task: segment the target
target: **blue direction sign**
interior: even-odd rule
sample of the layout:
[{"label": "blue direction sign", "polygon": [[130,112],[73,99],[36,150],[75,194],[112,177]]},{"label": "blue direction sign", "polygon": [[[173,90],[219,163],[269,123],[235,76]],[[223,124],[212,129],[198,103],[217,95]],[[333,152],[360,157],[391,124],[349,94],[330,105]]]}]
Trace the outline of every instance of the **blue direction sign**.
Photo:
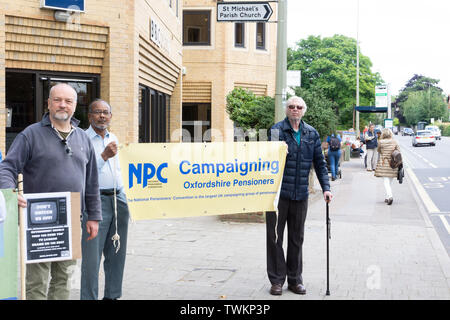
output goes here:
[{"label": "blue direction sign", "polygon": [[217,2],[217,22],[265,22],[269,20],[273,12],[272,8],[268,2]]},{"label": "blue direction sign", "polygon": [[60,10],[67,10],[79,12],[84,12],[85,10],[85,0],[41,0],[41,8],[44,8]]}]

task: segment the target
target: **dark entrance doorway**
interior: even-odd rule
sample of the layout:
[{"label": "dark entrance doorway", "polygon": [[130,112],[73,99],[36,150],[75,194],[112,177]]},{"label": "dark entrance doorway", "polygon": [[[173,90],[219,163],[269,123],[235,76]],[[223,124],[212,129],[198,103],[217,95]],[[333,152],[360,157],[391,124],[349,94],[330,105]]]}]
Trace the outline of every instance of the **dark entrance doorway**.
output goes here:
[{"label": "dark entrance doorway", "polygon": [[40,121],[44,113],[47,112],[47,102],[50,88],[57,83],[66,83],[72,86],[77,92],[78,97],[76,111],[74,117],[81,121],[79,127],[86,130],[89,126],[87,113],[90,102],[99,97],[99,75],[74,74],[72,73],[38,72],[27,70],[7,70],[6,75],[6,106],[8,114],[7,116],[6,137],[6,152],[17,134],[31,124]]}]

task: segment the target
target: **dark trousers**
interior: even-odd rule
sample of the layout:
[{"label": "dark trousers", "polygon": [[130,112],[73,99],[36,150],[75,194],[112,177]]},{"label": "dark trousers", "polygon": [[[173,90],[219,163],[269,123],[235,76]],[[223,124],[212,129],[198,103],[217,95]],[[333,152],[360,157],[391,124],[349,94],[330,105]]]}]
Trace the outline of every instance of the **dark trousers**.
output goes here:
[{"label": "dark trousers", "polygon": [[[297,284],[303,284],[302,273],[302,247],[304,236],[304,226],[306,218],[308,205],[308,199],[300,201],[282,199],[280,197],[278,205],[278,224],[276,212],[266,212],[266,219],[267,261],[267,270],[269,279],[272,284],[284,284],[287,275],[288,284],[296,285]],[[285,258],[283,247],[283,238],[286,222],[288,227],[287,236],[288,240],[287,247],[287,257]],[[278,231],[276,236],[275,228]]]}]

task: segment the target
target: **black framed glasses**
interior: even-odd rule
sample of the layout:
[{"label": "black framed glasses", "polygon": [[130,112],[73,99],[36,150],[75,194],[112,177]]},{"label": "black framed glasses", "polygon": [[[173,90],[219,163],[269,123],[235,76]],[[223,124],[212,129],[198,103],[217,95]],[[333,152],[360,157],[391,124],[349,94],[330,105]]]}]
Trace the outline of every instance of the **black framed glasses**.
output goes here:
[{"label": "black framed glasses", "polygon": [[66,139],[64,139],[60,141],[64,144],[65,148],[65,151],[68,156],[72,156],[73,154],[71,147],[69,146]]}]

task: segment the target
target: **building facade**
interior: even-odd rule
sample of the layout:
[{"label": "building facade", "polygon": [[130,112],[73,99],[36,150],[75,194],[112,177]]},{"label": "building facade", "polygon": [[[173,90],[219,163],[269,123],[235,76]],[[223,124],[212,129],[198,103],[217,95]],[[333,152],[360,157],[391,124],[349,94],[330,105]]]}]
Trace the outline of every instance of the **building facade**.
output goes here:
[{"label": "building facade", "polygon": [[70,83],[78,92],[78,102],[75,117],[81,120],[81,128],[87,128],[87,107],[94,98],[101,98],[111,103],[113,114],[112,130],[121,138],[121,142],[159,142],[168,140],[171,127],[180,126],[181,93],[182,41],[181,37],[182,17],[181,0],[108,0],[72,0],[74,5],[82,5],[84,10],[74,12],[69,16],[63,11],[41,6],[47,3],[66,4],[72,1],[20,0],[2,0],[0,4],[0,150],[7,150],[15,136],[28,125],[40,120],[46,109],[49,87],[58,82]]},{"label": "building facade", "polygon": [[[233,124],[226,111],[226,95],[237,86],[249,89],[258,95],[275,96],[276,23],[242,23],[216,22],[216,0],[14,0],[1,0],[0,5],[0,150],[5,154],[17,134],[27,126],[40,120],[46,109],[49,87],[58,82],[70,83],[79,94],[75,117],[81,121],[81,128],[88,128],[87,109],[90,102],[96,98],[101,98],[111,103],[113,114],[111,130],[119,137],[122,143],[139,142],[176,142],[182,140],[183,130],[192,137],[183,141],[233,141]],[[41,6],[49,3],[74,4],[69,15],[65,11]],[[271,20],[276,20],[276,7],[272,2],[273,14]],[[194,140],[194,131],[200,132]]]},{"label": "building facade", "polygon": [[275,96],[276,49],[276,23],[272,23],[276,16],[276,7],[272,2],[273,14],[270,23],[247,22],[243,23],[225,22],[217,22],[217,0],[183,0],[183,84],[182,107],[182,127],[191,137],[191,141],[233,141],[233,124],[226,111],[226,95],[236,87],[248,89],[259,95]]}]

